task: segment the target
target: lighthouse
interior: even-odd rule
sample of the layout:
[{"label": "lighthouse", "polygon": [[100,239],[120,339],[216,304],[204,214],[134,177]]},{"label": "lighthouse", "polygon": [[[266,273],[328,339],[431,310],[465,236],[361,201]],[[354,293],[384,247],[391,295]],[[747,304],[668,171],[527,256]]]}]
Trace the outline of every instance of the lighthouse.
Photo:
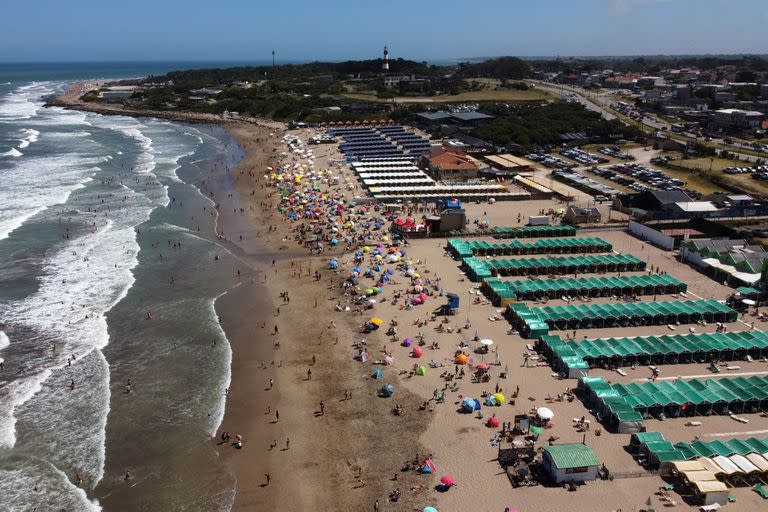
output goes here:
[{"label": "lighthouse", "polygon": [[382,71],[384,72],[388,72],[389,70],[389,53],[388,48],[385,44],[383,54]]}]

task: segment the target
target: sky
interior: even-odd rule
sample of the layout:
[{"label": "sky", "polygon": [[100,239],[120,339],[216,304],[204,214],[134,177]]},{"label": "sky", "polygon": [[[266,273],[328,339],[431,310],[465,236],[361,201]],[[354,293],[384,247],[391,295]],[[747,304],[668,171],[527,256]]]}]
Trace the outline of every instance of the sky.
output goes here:
[{"label": "sky", "polygon": [[367,0],[153,0],[40,0],[3,2],[0,24],[0,62],[165,61],[269,61],[274,48],[278,62],[377,58],[388,43],[391,57],[432,61],[505,55],[528,56],[579,56],[732,53],[768,53],[768,0],[381,0],[377,2]]}]

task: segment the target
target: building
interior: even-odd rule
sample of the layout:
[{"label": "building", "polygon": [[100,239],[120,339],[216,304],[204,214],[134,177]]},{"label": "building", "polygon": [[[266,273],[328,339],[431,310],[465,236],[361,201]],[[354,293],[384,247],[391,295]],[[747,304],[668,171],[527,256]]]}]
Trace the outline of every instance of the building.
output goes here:
[{"label": "building", "polygon": [[465,127],[473,127],[488,121],[494,119],[494,116],[485,114],[478,112],[461,112],[453,113],[445,111],[438,111],[436,112],[424,112],[416,114],[416,118],[419,123],[428,127],[434,127],[445,124],[459,125]]},{"label": "building", "polygon": [[596,208],[582,208],[569,205],[564,216],[564,222],[571,225],[584,224],[590,224],[599,223],[601,220],[601,216],[600,211]]},{"label": "building", "polygon": [[720,109],[715,111],[712,117],[712,124],[715,129],[721,129],[727,132],[752,131],[760,129],[766,117],[764,113],[757,111],[749,111],[738,109]]},{"label": "building", "polygon": [[440,149],[429,158],[429,166],[430,172],[434,178],[439,180],[466,181],[472,179],[477,179],[479,172],[478,168],[464,153],[457,150]]},{"label": "building", "polygon": [[463,151],[472,152],[485,152],[493,149],[493,145],[486,141],[461,132],[458,132],[447,142],[452,146]]},{"label": "building", "polygon": [[507,171],[516,172],[533,172],[535,169],[534,163],[529,160],[509,154],[501,154],[497,155],[491,155],[484,157],[491,165]]},{"label": "building", "polygon": [[680,249],[680,259],[685,262],[689,262],[717,281],[740,286],[744,285],[750,286],[762,280],[765,265],[768,260],[768,252],[759,245],[749,245],[745,240],[733,239],[699,239],[682,242]]},{"label": "building", "polygon": [[655,87],[664,85],[664,78],[657,76],[644,76],[637,78],[636,83],[637,87],[641,89],[651,89]]},{"label": "building", "polygon": [[555,484],[559,484],[567,482],[583,482],[596,479],[600,463],[594,452],[586,444],[564,444],[547,446],[543,446],[543,467]]},{"label": "building", "polygon": [[681,203],[690,202],[691,198],[683,192],[678,190],[666,191],[658,191],[654,190],[628,196],[631,201],[631,207],[649,211],[673,210],[675,203]]}]

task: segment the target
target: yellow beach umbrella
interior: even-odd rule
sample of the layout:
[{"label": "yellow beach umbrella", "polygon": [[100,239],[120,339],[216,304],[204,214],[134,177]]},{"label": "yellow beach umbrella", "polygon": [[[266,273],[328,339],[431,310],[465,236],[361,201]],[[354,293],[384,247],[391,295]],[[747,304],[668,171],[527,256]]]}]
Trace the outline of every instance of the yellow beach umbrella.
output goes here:
[{"label": "yellow beach umbrella", "polygon": [[503,405],[506,401],[506,399],[504,395],[500,393],[495,393],[493,396],[496,401],[498,405]]},{"label": "yellow beach umbrella", "polygon": [[371,318],[370,323],[375,324],[373,325],[381,326],[383,322],[383,320],[379,318],[373,317],[375,318]]}]

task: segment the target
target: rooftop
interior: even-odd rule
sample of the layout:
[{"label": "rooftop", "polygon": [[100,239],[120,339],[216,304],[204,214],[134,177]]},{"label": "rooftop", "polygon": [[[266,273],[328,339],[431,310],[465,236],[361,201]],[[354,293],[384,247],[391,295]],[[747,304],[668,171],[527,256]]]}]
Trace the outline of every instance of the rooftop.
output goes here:
[{"label": "rooftop", "polygon": [[451,151],[446,151],[430,157],[430,163],[433,165],[441,169],[452,169],[473,170],[477,170],[477,167],[467,159],[467,157],[462,154]]},{"label": "rooftop", "polygon": [[549,454],[558,469],[562,469],[579,468],[593,466],[598,466],[600,462],[592,449],[585,445],[578,443],[572,444],[564,444],[548,446],[544,446],[543,450]]},{"label": "rooftop", "polygon": [[709,212],[718,211],[718,208],[712,203],[708,201],[690,201],[686,202],[675,202],[676,207],[685,212]]}]

